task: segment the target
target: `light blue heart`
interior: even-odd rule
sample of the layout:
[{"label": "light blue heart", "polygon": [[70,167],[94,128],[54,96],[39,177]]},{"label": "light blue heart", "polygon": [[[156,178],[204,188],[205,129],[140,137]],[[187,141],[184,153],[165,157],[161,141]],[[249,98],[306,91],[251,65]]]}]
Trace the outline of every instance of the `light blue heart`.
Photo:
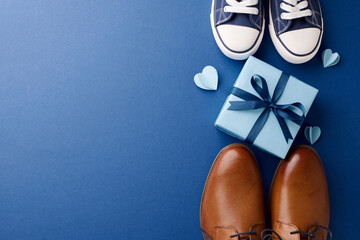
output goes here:
[{"label": "light blue heart", "polygon": [[320,127],[316,126],[312,127],[311,126],[307,126],[304,131],[305,136],[309,142],[313,145],[320,137],[321,133],[321,131]]},{"label": "light blue heart", "polygon": [[340,60],[340,55],[336,52],[337,53],[333,53],[331,49],[327,49],[323,51],[322,55],[323,67],[325,68],[333,66],[337,64]]},{"label": "light blue heart", "polygon": [[194,81],[197,86],[202,89],[207,90],[217,90],[218,84],[218,75],[217,71],[214,67],[210,66],[206,66],[203,70],[202,73],[199,73],[194,76]]}]

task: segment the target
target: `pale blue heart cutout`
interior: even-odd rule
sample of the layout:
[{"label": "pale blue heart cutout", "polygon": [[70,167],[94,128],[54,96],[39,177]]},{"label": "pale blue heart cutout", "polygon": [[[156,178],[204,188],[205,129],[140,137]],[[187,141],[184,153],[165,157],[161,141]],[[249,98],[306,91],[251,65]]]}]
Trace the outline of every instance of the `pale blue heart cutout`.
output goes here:
[{"label": "pale blue heart cutout", "polygon": [[312,127],[311,126],[307,126],[304,131],[305,136],[310,143],[313,144],[318,140],[321,134],[321,130],[320,127],[316,126]]},{"label": "pale blue heart cutout", "polygon": [[197,86],[202,89],[207,90],[217,90],[218,84],[218,75],[217,71],[214,67],[210,66],[206,66],[203,70],[202,73],[199,73],[194,76],[194,81]]},{"label": "pale blue heart cutout", "polygon": [[323,67],[325,68],[333,66],[337,64],[340,60],[340,56],[337,52],[333,53],[331,49],[327,49],[323,51],[322,55]]}]

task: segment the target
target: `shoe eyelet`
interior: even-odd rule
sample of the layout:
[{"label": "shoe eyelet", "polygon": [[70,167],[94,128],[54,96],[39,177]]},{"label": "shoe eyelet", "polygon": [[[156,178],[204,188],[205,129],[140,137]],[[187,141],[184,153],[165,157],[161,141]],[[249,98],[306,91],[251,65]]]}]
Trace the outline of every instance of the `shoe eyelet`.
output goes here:
[{"label": "shoe eyelet", "polygon": [[226,5],[223,10],[225,11],[223,12],[228,12],[227,9],[228,9]]},{"label": "shoe eyelet", "polygon": [[280,16],[283,20],[284,18],[284,14],[283,12]]}]

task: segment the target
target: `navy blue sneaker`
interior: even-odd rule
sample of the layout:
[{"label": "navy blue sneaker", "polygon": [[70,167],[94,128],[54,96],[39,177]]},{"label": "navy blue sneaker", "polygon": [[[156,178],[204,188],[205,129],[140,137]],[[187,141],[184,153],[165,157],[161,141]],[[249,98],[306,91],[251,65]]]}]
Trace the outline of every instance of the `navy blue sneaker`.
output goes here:
[{"label": "navy blue sneaker", "polygon": [[228,57],[237,60],[242,60],[247,58],[255,53],[259,47],[264,33],[264,15],[263,0],[213,0],[212,5],[211,15],[210,15],[213,34],[217,44],[223,53]]},{"label": "navy blue sneaker", "polygon": [[306,62],[312,59],[319,49],[323,34],[323,20],[319,0],[270,0],[270,18],[269,29],[272,40],[277,50],[282,57],[289,62],[292,63],[298,64]]}]

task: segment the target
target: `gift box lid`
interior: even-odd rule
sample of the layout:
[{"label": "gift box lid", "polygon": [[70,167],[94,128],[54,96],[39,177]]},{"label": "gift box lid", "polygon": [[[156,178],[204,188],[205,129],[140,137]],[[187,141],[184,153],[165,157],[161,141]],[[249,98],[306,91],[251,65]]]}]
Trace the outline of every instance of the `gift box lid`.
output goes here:
[{"label": "gift box lid", "polygon": [[[242,99],[231,94],[227,98],[221,110],[215,123],[215,126],[226,133],[242,140],[246,138],[257,120],[264,109],[240,110],[228,110],[231,101],[245,101]],[[259,96],[251,84],[251,80],[254,75],[258,75],[265,78],[269,91],[271,97],[280,78],[283,72],[276,68],[256,58],[251,56],[245,64],[241,72],[234,85],[236,87],[246,91],[254,95]],[[271,112],[259,134],[252,144],[263,150],[281,158],[285,157],[292,144],[293,140],[286,141],[278,121],[273,112]],[[282,94],[276,104],[287,104],[299,102],[304,106],[304,112],[306,116],[318,92],[317,89],[299,80],[293,76],[289,76],[288,81]],[[293,138],[295,138],[300,128],[300,126],[292,121],[286,119],[285,121]]]}]

